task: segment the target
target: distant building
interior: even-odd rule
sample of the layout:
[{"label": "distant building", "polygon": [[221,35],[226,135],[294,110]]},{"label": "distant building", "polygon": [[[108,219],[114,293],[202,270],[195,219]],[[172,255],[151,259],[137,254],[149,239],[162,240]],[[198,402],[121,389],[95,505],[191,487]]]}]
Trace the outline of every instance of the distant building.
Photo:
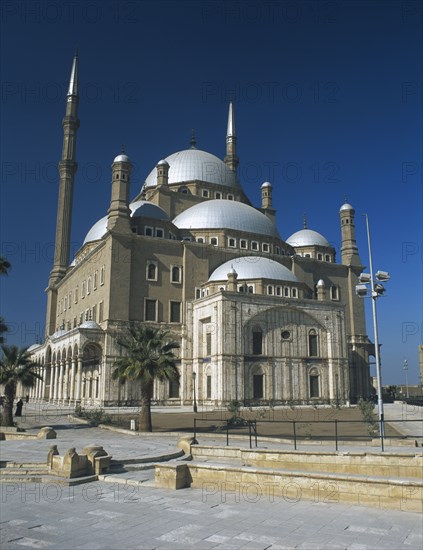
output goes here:
[{"label": "distant building", "polygon": [[363,301],[355,296],[355,286],[363,268],[356,243],[353,206],[345,202],[339,212],[342,242],[340,263],[336,262],[335,251],[326,238],[306,225],[284,240],[276,227],[276,215],[271,182],[261,184],[261,207],[252,206],[236,173],[239,164],[233,106],[230,102],[224,160],[197,148],[194,136],[188,148],[158,161],[131,202],[130,198],[131,161],[123,151],[112,162],[110,207],[104,217],[92,225],[74,259],[70,259],[73,184],[76,171],[76,140],[78,127],[78,61],[75,57],[67,96],[62,159],[59,164],[60,178],[54,263],[47,286],[46,341],[30,348],[43,378],[31,392],[31,399],[111,405],[138,402],[141,390],[137,384],[120,385],[111,378],[114,362],[123,353],[115,340],[131,322],[142,322],[169,329],[171,336],[180,342],[179,383],[156,383],[155,400],[167,404],[191,404],[195,391],[199,403],[221,405],[230,401],[321,402],[337,399],[355,401],[370,394],[369,357],[375,350],[367,335]]}]

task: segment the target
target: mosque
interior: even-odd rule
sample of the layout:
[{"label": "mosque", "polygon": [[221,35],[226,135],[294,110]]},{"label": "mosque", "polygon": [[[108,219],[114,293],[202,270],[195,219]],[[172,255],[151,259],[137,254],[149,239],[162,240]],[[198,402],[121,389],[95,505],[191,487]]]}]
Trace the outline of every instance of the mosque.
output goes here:
[{"label": "mosque", "polygon": [[64,138],[61,161],[54,264],[48,281],[45,341],[29,348],[43,378],[31,391],[30,398],[61,403],[95,404],[102,406],[139,403],[140,387],[134,383],[123,385],[112,379],[115,361],[123,353],[116,339],[131,322],[140,322],[167,329],[180,344],[178,363],[180,381],[155,383],[155,403],[190,405],[196,399],[199,404],[222,406],[233,400],[251,403],[327,403],[334,400],[353,403],[370,394],[369,356],[374,354],[374,346],[367,337],[363,301],[354,294],[362,267],[356,243],[353,206],[345,202],[339,212],[342,244],[340,261],[336,261],[334,249],[322,234],[305,227],[283,240],[276,226],[276,212],[272,200],[272,183],[261,184],[261,207],[251,205],[238,177],[237,139],[232,101],[229,106],[225,159],[197,148],[193,137],[190,147],[157,161],[136,197],[130,202],[131,161],[124,152],[114,158],[111,169],[111,197],[109,211],[91,227],[74,259],[70,258],[73,184],[77,168],[75,151],[78,127],[78,57],[74,57],[63,122]]}]

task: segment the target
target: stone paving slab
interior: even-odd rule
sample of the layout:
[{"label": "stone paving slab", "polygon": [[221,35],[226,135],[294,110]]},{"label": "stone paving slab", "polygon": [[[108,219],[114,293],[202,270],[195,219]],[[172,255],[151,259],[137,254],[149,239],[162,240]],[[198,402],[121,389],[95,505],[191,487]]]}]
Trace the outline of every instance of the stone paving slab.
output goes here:
[{"label": "stone paving slab", "polygon": [[263,497],[253,502],[239,495],[205,494],[202,490],[188,489],[172,492],[146,487],[134,488],[130,495],[119,483],[113,485],[97,482],[88,486],[46,489],[32,484],[15,487],[1,485],[2,516],[1,521],[2,550],[21,548],[90,549],[100,548],[105,550],[141,548],[179,550],[205,548],[271,550],[279,548],[342,548],[350,550],[385,548],[420,550],[422,546],[422,515],[364,508],[320,502],[299,501],[293,502],[282,499]]}]

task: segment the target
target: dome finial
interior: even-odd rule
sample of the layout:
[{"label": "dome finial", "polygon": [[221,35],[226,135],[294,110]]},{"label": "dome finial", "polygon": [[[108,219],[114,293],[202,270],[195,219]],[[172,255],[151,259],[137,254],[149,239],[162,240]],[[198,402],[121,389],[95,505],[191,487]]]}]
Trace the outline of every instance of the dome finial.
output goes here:
[{"label": "dome finial", "polygon": [[304,211],[303,216],[303,228],[305,229],[309,228],[307,226],[307,221],[306,214]]},{"label": "dome finial", "polygon": [[124,144],[122,144],[121,149],[121,154],[125,154],[125,148]]},{"label": "dome finial", "polygon": [[191,145],[191,149],[196,149],[196,142],[195,129],[192,129],[190,144]]}]

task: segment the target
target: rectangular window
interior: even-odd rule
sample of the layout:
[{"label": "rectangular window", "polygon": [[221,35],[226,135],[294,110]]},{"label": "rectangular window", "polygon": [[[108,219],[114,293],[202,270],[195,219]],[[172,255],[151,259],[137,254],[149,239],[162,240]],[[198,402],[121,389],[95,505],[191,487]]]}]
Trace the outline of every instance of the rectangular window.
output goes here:
[{"label": "rectangular window", "polygon": [[209,374],[206,378],[206,397],[207,399],[211,399],[212,395],[212,378]]},{"label": "rectangular window", "polygon": [[270,251],[270,247],[269,244],[265,243],[263,243],[262,246],[262,251],[268,253]]},{"label": "rectangular window", "polygon": [[201,289],[197,287],[195,289],[195,299],[200,299],[201,297]]},{"label": "rectangular window", "polygon": [[280,286],[276,286],[276,290],[275,288],[276,294],[277,296],[281,296],[282,294],[282,288]]},{"label": "rectangular window", "polygon": [[262,332],[260,331],[254,331],[252,337],[253,335],[253,355],[261,355],[262,353]]},{"label": "rectangular window", "polygon": [[203,190],[202,192],[202,196],[206,198],[210,197],[209,196],[209,191],[207,190]]},{"label": "rectangular window", "polygon": [[170,399],[175,398],[179,398],[180,390],[180,384],[178,379],[171,378],[169,381],[169,397]]},{"label": "rectangular window", "polygon": [[240,248],[243,249],[247,249],[248,245],[247,240],[243,239],[241,239],[240,242]]},{"label": "rectangular window", "polygon": [[153,261],[149,261],[147,262],[146,273],[146,279],[150,281],[157,281],[158,272],[157,263],[158,262]]},{"label": "rectangular window", "polygon": [[289,287],[284,287],[284,297],[289,297],[290,295]]},{"label": "rectangular window", "polygon": [[197,237],[196,240],[198,243],[204,243],[204,238],[202,237]]},{"label": "rectangular window", "polygon": [[210,240],[210,244],[213,246],[217,246],[218,244],[218,238],[216,237],[211,237]]},{"label": "rectangular window", "polygon": [[156,237],[159,238],[164,238],[164,233],[163,229],[157,228],[156,229]]},{"label": "rectangular window", "polygon": [[298,297],[297,290],[296,288],[292,288],[292,296],[293,298],[297,298]]},{"label": "rectangular window", "polygon": [[232,248],[235,248],[236,246],[236,240],[233,238],[228,238],[228,246]]},{"label": "rectangular window", "polygon": [[171,301],[170,304],[170,322],[175,323],[180,323],[181,321],[181,302]]},{"label": "rectangular window", "polygon": [[86,287],[86,283],[84,280],[82,283],[82,290],[81,292],[82,298],[85,298]]},{"label": "rectangular window", "polygon": [[78,302],[78,288],[77,286],[74,292],[74,303],[77,304]]},{"label": "rectangular window", "polygon": [[312,357],[317,357],[318,355],[318,338],[316,334],[309,334],[309,356]]},{"label": "rectangular window", "polygon": [[259,248],[258,242],[252,241],[251,244],[251,250],[258,250]]},{"label": "rectangular window", "polygon": [[153,236],[153,228],[148,226],[145,226],[144,231],[144,235],[147,236]]},{"label": "rectangular window", "polygon": [[100,272],[100,285],[104,285],[105,268],[105,266],[102,266]]},{"label": "rectangular window", "polygon": [[93,287],[95,291],[97,288],[98,275],[98,271],[95,271],[94,276]]},{"label": "rectangular window", "polygon": [[157,319],[157,300],[147,299],[145,301],[145,321],[156,321]]},{"label": "rectangular window", "polygon": [[68,301],[68,306],[69,310],[71,308],[72,298],[72,294],[73,293],[69,292]]},{"label": "rectangular window", "polygon": [[313,398],[318,398],[319,396],[319,376],[317,375],[311,375],[310,378],[310,397]]},{"label": "rectangular window", "polygon": [[98,318],[99,322],[102,322],[103,320],[104,304],[102,300],[99,304],[99,313]]},{"label": "rectangular window", "polygon": [[215,194],[215,198],[217,199],[221,199],[222,197],[221,193],[220,192],[216,192]]},{"label": "rectangular window", "polygon": [[331,289],[331,299],[334,300],[338,300],[339,298],[338,291],[338,287],[334,286],[332,286]]},{"label": "rectangular window", "polygon": [[234,200],[234,196],[230,194],[227,195],[227,200]]},{"label": "rectangular window", "polygon": [[92,319],[95,323],[97,321],[97,317],[96,319],[97,313],[97,309],[95,304],[92,308]]},{"label": "rectangular window", "polygon": [[207,332],[206,335],[206,355],[207,357],[211,356],[212,346],[212,336],[210,332]]},{"label": "rectangular window", "polygon": [[330,255],[325,255],[325,260],[326,262],[330,262],[331,260]]},{"label": "rectangular window", "polygon": [[324,260],[323,259],[323,255],[320,253],[317,254],[317,259],[320,261]]}]

